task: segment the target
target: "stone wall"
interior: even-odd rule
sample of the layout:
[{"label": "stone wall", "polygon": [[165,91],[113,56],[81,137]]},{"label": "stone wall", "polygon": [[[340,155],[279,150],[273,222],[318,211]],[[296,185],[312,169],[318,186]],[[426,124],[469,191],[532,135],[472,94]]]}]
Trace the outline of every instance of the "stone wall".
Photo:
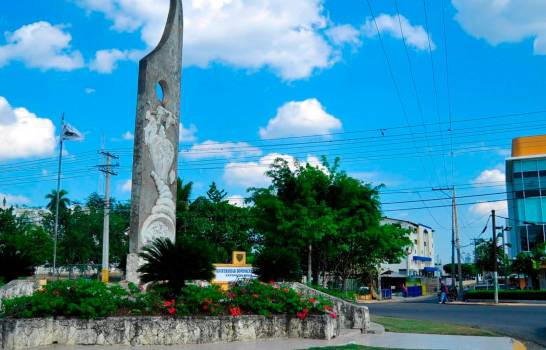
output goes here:
[{"label": "stone wall", "polygon": [[334,306],[334,310],[338,316],[338,328],[361,329],[364,334],[370,329],[370,320],[369,311],[367,307],[363,305],[359,305],[330,295],[312,288],[302,283],[295,282],[291,283],[291,287],[297,291],[310,296],[320,296],[330,300]]},{"label": "stone wall", "polygon": [[303,321],[295,317],[280,315],[269,317],[254,315],[245,315],[238,317],[187,317],[177,318],[155,317],[115,317],[93,320],[50,318],[22,319],[0,319],[0,349],[13,350],[56,344],[67,345],[172,345],[241,341],[267,338],[290,337],[329,339],[339,335],[339,328],[336,320],[327,315],[310,315]]}]

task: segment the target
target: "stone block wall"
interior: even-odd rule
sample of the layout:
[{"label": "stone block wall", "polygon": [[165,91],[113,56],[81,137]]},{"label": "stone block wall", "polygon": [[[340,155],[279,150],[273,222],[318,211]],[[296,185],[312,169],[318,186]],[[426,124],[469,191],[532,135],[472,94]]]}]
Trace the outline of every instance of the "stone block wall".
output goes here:
[{"label": "stone block wall", "polygon": [[296,282],[291,283],[291,287],[297,291],[310,296],[320,296],[330,300],[334,306],[334,310],[338,316],[338,328],[357,329],[361,329],[364,334],[370,329],[370,320],[369,311],[367,307],[363,305],[359,305],[333,296],[310,287],[301,283]]},{"label": "stone block wall", "polygon": [[65,345],[173,345],[240,341],[269,338],[290,337],[329,339],[339,335],[339,322],[327,315],[310,315],[303,321],[295,317],[283,315],[276,315],[269,317],[254,315],[245,315],[238,317],[186,317],[178,318],[156,317],[115,317],[93,320],[55,318],[16,319],[0,319],[0,349],[13,350],[56,344]]}]

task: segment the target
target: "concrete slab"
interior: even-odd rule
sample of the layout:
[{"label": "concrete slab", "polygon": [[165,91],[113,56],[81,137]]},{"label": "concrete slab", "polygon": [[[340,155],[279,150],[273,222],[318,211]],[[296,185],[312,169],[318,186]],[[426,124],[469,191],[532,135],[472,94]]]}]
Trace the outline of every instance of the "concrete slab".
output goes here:
[{"label": "concrete slab", "polygon": [[141,346],[137,347],[119,346],[59,346],[43,347],[39,349],[62,350],[96,350],[100,349],[117,350],[141,349],[146,350],[219,350],[272,350],[305,349],[312,347],[319,347],[350,344],[357,344],[378,347],[412,349],[422,349],[465,350],[469,349],[492,350],[524,350],[525,346],[512,338],[504,337],[462,336],[395,333],[387,332],[383,334],[362,334],[357,329],[344,332],[340,337],[328,341],[305,339],[279,339],[249,342],[242,342],[207,344],[197,344],[178,346],[159,346],[147,347]]}]

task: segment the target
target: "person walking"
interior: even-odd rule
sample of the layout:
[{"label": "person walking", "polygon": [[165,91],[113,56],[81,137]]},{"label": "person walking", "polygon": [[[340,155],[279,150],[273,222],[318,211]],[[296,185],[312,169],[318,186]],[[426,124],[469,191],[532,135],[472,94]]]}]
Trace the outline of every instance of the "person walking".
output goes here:
[{"label": "person walking", "polygon": [[441,281],[441,285],[440,290],[441,294],[439,303],[444,304],[446,303],[448,293],[448,289],[446,285],[442,282]]}]

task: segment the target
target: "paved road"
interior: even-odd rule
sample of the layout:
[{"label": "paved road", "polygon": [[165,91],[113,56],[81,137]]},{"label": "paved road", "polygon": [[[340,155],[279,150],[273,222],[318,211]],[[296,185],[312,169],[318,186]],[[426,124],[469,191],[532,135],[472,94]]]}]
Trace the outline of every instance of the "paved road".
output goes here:
[{"label": "paved road", "polygon": [[501,305],[497,306],[481,305],[442,305],[433,300],[424,300],[426,301],[399,303],[369,304],[369,308],[372,315],[390,316],[403,318],[442,321],[480,327],[511,336],[526,341],[531,341],[546,348],[546,306],[542,305],[532,306],[515,306]]}]

